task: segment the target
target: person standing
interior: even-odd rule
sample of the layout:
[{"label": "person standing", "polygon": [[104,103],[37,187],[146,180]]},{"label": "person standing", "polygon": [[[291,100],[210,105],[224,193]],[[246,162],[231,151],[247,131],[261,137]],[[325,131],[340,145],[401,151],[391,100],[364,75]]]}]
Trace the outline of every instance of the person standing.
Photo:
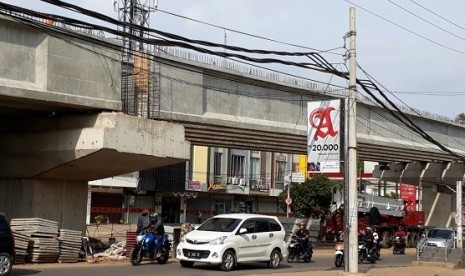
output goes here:
[{"label": "person standing", "polygon": [[202,222],[202,212],[199,210],[197,214],[197,216],[196,220],[197,224],[201,224]]}]

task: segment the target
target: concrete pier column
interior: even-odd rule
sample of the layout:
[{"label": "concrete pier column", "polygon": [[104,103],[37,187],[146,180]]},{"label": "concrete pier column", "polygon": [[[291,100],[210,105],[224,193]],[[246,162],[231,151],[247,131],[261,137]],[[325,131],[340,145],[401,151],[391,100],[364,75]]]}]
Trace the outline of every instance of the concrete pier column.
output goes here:
[{"label": "concrete pier column", "polygon": [[81,231],[85,234],[86,224],[86,211],[88,192],[88,181],[82,181],[44,180],[36,179],[12,179],[8,180],[0,180],[0,185],[2,188],[0,195],[0,209],[10,218],[41,218],[59,222],[59,228],[63,228]]}]

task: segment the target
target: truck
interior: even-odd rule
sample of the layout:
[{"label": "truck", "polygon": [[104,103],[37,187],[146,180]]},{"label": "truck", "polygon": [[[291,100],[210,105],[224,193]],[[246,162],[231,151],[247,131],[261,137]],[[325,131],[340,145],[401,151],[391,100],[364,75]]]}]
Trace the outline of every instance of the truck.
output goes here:
[{"label": "truck", "polygon": [[[413,211],[408,207],[415,203],[410,202],[404,199],[397,199],[363,193],[357,193],[357,203],[358,233],[363,233],[367,227],[376,227],[378,233],[381,239],[381,246],[384,248],[390,247],[398,226],[403,226],[406,235],[406,247],[415,247],[419,238],[422,229],[424,225],[425,215],[423,211]],[[338,190],[333,195],[332,203],[324,216],[321,232],[325,241],[336,241],[339,234],[344,230],[344,223],[343,218],[344,214],[343,197],[342,191]]]}]

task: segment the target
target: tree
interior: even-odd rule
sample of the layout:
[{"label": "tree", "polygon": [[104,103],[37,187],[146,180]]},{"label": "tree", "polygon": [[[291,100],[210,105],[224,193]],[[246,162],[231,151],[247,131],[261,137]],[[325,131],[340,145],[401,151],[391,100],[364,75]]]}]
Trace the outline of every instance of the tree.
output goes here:
[{"label": "tree", "polygon": [[[310,216],[312,212],[319,212],[327,209],[331,203],[332,194],[335,189],[340,189],[343,183],[330,180],[324,173],[307,179],[302,183],[292,183],[290,186],[290,196],[292,200],[291,208],[293,213],[298,217],[306,217]],[[285,211],[287,207],[285,201],[288,192],[285,190],[279,194],[280,207]]]},{"label": "tree", "polygon": [[461,113],[457,115],[455,119],[455,121],[461,122],[465,122],[465,113]]}]

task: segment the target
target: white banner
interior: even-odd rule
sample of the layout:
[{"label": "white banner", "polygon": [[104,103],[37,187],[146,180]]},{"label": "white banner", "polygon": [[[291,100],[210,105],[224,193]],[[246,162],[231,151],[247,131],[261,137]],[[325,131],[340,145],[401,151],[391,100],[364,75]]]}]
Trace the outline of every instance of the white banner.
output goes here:
[{"label": "white banner", "polygon": [[324,101],[308,102],[308,108],[307,121],[308,125],[307,134],[308,160],[309,166],[308,171],[313,172],[340,172],[340,154],[341,150],[340,139],[340,116],[341,118],[340,100],[332,100],[328,101]]}]

